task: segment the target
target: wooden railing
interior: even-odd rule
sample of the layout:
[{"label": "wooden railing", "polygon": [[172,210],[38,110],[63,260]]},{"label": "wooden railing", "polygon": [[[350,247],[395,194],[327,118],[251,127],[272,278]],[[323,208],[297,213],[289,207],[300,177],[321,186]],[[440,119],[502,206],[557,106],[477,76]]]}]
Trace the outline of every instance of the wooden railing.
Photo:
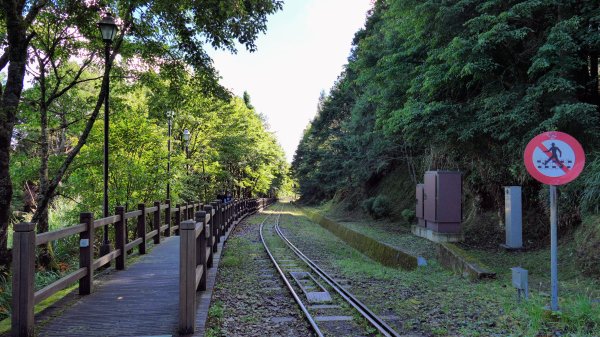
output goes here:
[{"label": "wooden railing", "polygon": [[204,210],[195,213],[195,220],[189,220],[181,222],[180,229],[180,257],[179,332],[181,335],[194,333],[195,328],[197,303],[196,305],[197,291],[206,291],[206,281],[208,269],[213,267],[213,255],[216,251],[220,240],[231,228],[246,216],[262,209],[272,203],[275,199],[248,199],[222,203],[218,201],[213,203],[209,206],[204,206]]},{"label": "wooden railing", "polygon": [[[33,336],[34,328],[34,306],[45,299],[79,281],[79,295],[89,295],[93,290],[93,281],[94,271],[116,260],[115,266],[117,270],[125,270],[127,253],[137,247],[139,254],[145,254],[147,242],[152,239],[154,244],[160,244],[162,236],[167,237],[174,233],[179,233],[179,224],[192,218],[195,212],[204,208],[200,202],[179,204],[174,208],[168,199],[165,203],[156,201],[151,208],[139,203],[137,210],[126,213],[123,206],[116,207],[114,215],[95,220],[92,213],[81,213],[79,224],[54,231],[40,234],[35,234],[35,223],[20,223],[15,225],[13,235],[12,298],[11,330],[13,336]],[[35,291],[34,285],[35,271],[35,247],[72,236],[79,235],[79,268],[42,289]],[[115,249],[103,256],[94,259],[94,232],[106,226],[112,226],[115,236]],[[127,230],[128,220],[136,217],[136,238],[128,242]],[[151,225],[152,230],[147,232],[147,224]],[[173,216],[175,225],[171,225]],[[152,218],[148,224],[148,218]]]}]

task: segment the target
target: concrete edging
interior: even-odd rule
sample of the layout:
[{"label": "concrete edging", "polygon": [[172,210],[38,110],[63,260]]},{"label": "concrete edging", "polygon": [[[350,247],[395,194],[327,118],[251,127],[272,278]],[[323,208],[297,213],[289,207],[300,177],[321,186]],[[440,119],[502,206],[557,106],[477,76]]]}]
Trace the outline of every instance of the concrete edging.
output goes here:
[{"label": "concrete edging", "polygon": [[449,243],[438,243],[437,250],[437,255],[439,263],[445,268],[450,270],[462,276],[472,280],[491,279],[496,278],[496,273],[489,271],[486,266],[482,265],[481,262],[477,261],[456,245]]},{"label": "concrete edging", "polygon": [[[418,258],[415,256],[400,249],[376,240],[364,234],[357,232],[342,225],[318,213],[310,211],[296,205],[309,219],[317,223],[334,234],[354,248],[378,262],[386,266],[395,267],[400,267],[404,269],[413,270],[418,266]],[[496,273],[489,271],[489,268],[470,256],[459,247],[451,243],[442,243],[437,243],[436,253],[437,259],[442,267],[471,280],[492,279],[496,278]]]},{"label": "concrete edging", "polygon": [[309,219],[317,223],[347,243],[351,246],[372,259],[386,266],[393,267],[398,267],[409,270],[413,270],[417,268],[418,264],[418,258],[409,253],[376,240],[370,237],[339,224],[322,215],[302,208],[296,205]]}]

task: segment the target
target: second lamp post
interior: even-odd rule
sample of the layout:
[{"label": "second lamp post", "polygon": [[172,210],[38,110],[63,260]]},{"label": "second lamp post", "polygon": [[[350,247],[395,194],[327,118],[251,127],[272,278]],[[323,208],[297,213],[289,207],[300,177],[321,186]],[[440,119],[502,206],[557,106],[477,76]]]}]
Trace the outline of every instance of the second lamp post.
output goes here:
[{"label": "second lamp post", "polygon": [[[104,105],[105,109],[104,116],[104,173],[103,171],[104,185],[103,212],[103,217],[109,217],[108,183],[109,161],[109,90],[109,76],[107,75],[104,91],[105,91],[105,100]],[[110,46],[117,32],[117,26],[112,16],[109,12],[98,24],[103,40],[105,43],[105,70],[106,74],[110,73]],[[108,226],[104,226],[103,239],[103,244],[100,250],[100,254],[104,255],[110,252],[110,242],[108,236]]]}]

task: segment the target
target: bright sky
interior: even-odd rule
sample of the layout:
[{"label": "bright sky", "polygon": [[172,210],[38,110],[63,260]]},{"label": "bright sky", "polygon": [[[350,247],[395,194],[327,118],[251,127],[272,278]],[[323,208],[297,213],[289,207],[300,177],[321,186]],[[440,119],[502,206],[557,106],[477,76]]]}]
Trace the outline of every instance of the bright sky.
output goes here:
[{"label": "bright sky", "polygon": [[347,62],[354,33],[364,26],[367,11],[371,8],[371,0],[286,0],[282,11],[269,17],[267,33],[259,37],[256,43],[259,50],[252,54],[240,48],[238,54],[232,55],[227,52],[211,51],[215,66],[222,78],[221,84],[240,97],[246,90],[250,95],[252,104],[257,111],[267,116],[270,125],[286,153],[287,160],[291,161],[305,128],[315,115],[318,100],[321,90],[328,92]]}]

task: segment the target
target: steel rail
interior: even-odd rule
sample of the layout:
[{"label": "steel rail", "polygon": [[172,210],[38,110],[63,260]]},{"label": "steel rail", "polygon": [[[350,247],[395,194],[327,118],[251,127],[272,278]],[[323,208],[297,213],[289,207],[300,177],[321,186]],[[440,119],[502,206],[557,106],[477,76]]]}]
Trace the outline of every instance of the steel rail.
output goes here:
[{"label": "steel rail", "polygon": [[279,218],[278,216],[275,228],[276,232],[281,238],[292,250],[299,258],[305,262],[308,266],[331,286],[341,296],[349,303],[364,317],[375,327],[379,330],[378,331],[386,336],[401,336],[382,319],[375,314],[364,304],[354,297],[351,293],[346,290],[309,258],[305,255],[294,245],[293,245],[282,232],[279,226]]},{"label": "steel rail", "polygon": [[[312,315],[308,311],[306,307],[302,302],[294,289],[287,279],[284,273],[275,259],[267,245],[263,235],[263,231],[264,223],[273,215],[270,214],[261,222],[259,231],[261,240],[266,251],[278,272],[297,303],[300,307],[316,334],[320,337],[324,337],[324,335],[319,328],[316,323]],[[280,215],[279,213],[276,222],[278,225]]]}]

